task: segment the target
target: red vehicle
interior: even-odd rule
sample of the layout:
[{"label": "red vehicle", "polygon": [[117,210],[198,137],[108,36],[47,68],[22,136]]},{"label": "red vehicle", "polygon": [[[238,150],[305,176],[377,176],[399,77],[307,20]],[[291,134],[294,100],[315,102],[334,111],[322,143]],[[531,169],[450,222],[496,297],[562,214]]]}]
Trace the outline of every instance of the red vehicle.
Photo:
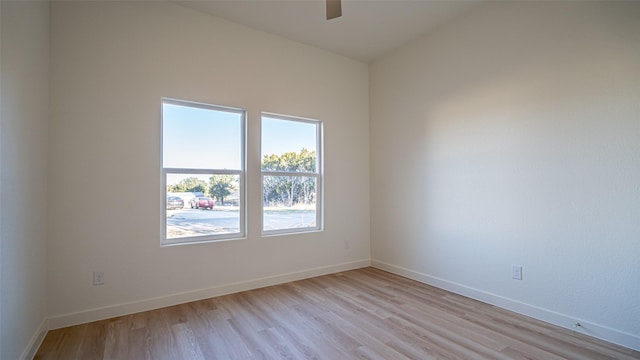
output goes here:
[{"label": "red vehicle", "polygon": [[191,208],[200,209],[200,208],[205,209],[212,209],[214,206],[214,200],[210,198],[204,197],[196,197],[190,201],[190,204]]}]

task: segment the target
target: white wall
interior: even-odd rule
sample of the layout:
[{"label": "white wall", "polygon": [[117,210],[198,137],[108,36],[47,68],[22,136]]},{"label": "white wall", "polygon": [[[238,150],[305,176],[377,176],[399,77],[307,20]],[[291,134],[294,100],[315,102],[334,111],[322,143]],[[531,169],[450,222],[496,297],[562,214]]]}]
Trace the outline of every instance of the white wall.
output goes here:
[{"label": "white wall", "polygon": [[[49,302],[52,327],[163,305],[269,283],[367,265],[370,257],[369,220],[368,65],[364,64],[164,2],[53,2],[51,12],[51,101],[50,170],[51,208],[49,215]],[[208,244],[160,247],[160,102],[162,96],[248,109],[248,239]],[[260,238],[260,131],[259,116],[261,111],[308,117],[325,121],[325,232]],[[92,287],[92,271],[104,271],[105,286]]]},{"label": "white wall", "polygon": [[0,326],[0,359],[14,359],[29,358],[41,340],[46,329],[46,254],[47,176],[48,96],[49,6],[47,2],[16,2],[0,1],[1,22],[0,85],[1,104],[0,109]]},{"label": "white wall", "polygon": [[[631,2],[595,3],[555,2],[498,3],[484,5],[433,33],[375,62],[371,67],[371,145],[372,260],[375,265],[568,327],[580,320],[585,333],[640,349],[640,23],[640,4]],[[511,264],[523,265],[524,280],[511,280]]]}]

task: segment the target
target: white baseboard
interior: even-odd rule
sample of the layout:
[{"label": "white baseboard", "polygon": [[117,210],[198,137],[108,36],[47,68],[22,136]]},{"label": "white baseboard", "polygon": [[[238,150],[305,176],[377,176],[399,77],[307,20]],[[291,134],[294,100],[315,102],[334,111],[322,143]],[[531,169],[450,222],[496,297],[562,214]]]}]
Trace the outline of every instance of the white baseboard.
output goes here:
[{"label": "white baseboard", "polygon": [[35,355],[46,335],[49,329],[48,321],[45,317],[41,323],[32,337],[27,346],[20,357],[20,359],[25,360],[29,360],[33,359]]},{"label": "white baseboard", "polygon": [[[371,266],[383,270],[455,293],[493,305],[552,324],[632,349],[640,351],[640,336],[624,332],[585,320],[572,317],[553,311],[511,299],[440,278],[376,260],[371,260]],[[573,326],[577,321],[581,326],[577,328]]]},{"label": "white baseboard", "polygon": [[135,313],[209,298],[289,282],[344,271],[370,266],[370,259],[357,261],[316,268],[290,273],[266,277],[247,281],[228,284],[202,289],[131,302],[60,315],[49,317],[49,329],[55,329]]}]

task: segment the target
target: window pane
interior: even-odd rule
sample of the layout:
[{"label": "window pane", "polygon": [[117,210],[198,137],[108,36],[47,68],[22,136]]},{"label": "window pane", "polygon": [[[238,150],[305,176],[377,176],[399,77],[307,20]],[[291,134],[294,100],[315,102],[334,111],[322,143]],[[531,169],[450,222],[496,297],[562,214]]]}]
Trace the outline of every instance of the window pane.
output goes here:
[{"label": "window pane", "polygon": [[178,105],[164,101],[163,106],[163,168],[202,169],[229,169],[238,170],[242,169],[241,149],[243,113],[219,110],[202,106],[194,106]]},{"label": "window pane", "polygon": [[166,207],[166,233],[167,239],[173,239],[186,237],[234,234],[240,232],[240,208],[239,175],[219,174],[179,174],[171,173],[166,175],[166,182],[167,186],[166,193],[167,198]]},{"label": "window pane", "polygon": [[317,124],[315,123],[279,119],[266,116],[262,116],[262,170],[269,171],[278,171],[301,172],[313,173],[317,172]]},{"label": "window pane", "polygon": [[263,231],[267,231],[287,229],[312,228],[316,228],[316,191],[317,181],[316,177],[306,176],[263,176]]}]

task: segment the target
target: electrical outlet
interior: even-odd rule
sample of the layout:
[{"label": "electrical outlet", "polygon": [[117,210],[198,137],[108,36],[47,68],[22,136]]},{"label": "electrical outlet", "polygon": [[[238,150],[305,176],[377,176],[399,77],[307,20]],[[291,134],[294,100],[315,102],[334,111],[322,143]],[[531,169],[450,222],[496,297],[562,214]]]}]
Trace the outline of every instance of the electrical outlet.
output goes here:
[{"label": "electrical outlet", "polygon": [[93,275],[93,285],[96,286],[100,285],[104,285],[104,273],[102,272],[94,272]]},{"label": "electrical outlet", "polygon": [[512,279],[521,280],[522,280],[522,266],[516,265],[512,265]]}]

